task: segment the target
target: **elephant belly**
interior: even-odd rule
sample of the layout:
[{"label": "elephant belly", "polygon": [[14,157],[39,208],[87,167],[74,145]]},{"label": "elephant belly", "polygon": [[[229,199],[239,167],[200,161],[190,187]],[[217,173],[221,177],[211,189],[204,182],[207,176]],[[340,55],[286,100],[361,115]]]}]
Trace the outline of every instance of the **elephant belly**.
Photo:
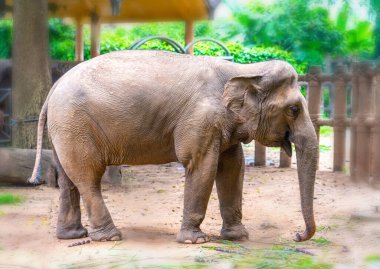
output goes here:
[{"label": "elephant belly", "polygon": [[122,164],[138,165],[149,164],[161,164],[178,161],[177,157],[175,153],[174,146],[155,144],[151,143],[137,144],[132,144],[128,143],[124,148],[122,155],[120,160]]}]

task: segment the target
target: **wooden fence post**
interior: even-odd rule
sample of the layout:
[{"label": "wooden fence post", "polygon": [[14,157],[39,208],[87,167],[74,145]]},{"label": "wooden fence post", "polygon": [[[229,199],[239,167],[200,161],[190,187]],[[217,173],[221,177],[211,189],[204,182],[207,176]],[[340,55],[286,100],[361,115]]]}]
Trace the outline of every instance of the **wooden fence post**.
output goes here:
[{"label": "wooden fence post", "polygon": [[287,168],[291,167],[291,159],[281,148],[280,153],[280,162],[279,167],[282,168]]},{"label": "wooden fence post", "polygon": [[345,141],[346,119],[347,102],[346,97],[346,74],[344,66],[340,63],[336,68],[335,76],[334,81],[335,88],[334,109],[334,117],[333,115],[334,123],[334,150],[333,171],[343,171],[344,166],[345,162]]},{"label": "wooden fence post", "polygon": [[356,129],[356,122],[357,108],[359,88],[358,74],[359,74],[359,67],[358,63],[353,63],[352,70],[352,82],[351,105],[351,115],[350,138],[351,138],[350,145],[350,175],[352,180],[355,181],[356,179],[356,142],[357,138]]},{"label": "wooden fence post", "polygon": [[255,156],[254,165],[257,166],[265,166],[266,164],[266,147],[259,143],[260,142],[255,141]]},{"label": "wooden fence post", "polygon": [[373,140],[372,148],[374,149],[371,161],[371,166],[373,182],[371,183],[378,185],[380,182],[380,125],[380,66],[378,66],[376,71],[376,75],[374,77],[373,91],[374,95],[374,119],[371,131],[372,133],[372,142]]},{"label": "wooden fence post", "polygon": [[371,100],[371,77],[369,76],[370,66],[369,62],[358,63],[358,67],[356,70],[358,78],[358,90],[356,95],[357,101],[356,106],[356,115],[354,120],[356,124],[356,133],[355,154],[356,152],[355,161],[355,179],[363,181],[368,181],[370,174],[370,130],[367,124],[367,118],[369,117]]},{"label": "wooden fence post", "polygon": [[[311,66],[307,75],[308,87],[308,106],[310,117],[315,129],[317,137],[319,144],[320,130],[319,124],[320,116],[321,94],[321,86],[320,77],[322,72],[320,67],[318,66]],[[319,167],[319,161],[318,159],[318,163],[317,167]],[[318,158],[319,160],[319,156],[318,154]]]}]

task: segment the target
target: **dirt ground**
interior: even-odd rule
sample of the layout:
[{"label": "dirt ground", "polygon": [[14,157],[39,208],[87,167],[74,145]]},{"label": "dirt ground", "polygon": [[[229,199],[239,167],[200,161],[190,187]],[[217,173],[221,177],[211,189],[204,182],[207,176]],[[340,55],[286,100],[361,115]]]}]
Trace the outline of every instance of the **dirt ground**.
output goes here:
[{"label": "dirt ground", "polygon": [[[222,244],[218,237],[222,221],[219,213],[217,193],[214,188],[209,204],[206,217],[202,225],[203,230],[212,236],[212,241],[203,245],[184,245],[175,242],[175,236],[180,226],[183,202],[184,170],[179,163],[170,164],[126,167],[123,172],[124,186],[103,185],[103,192],[106,203],[116,225],[121,229],[124,239],[120,242],[93,242],[89,244],[69,248],[68,245],[79,240],[58,240],[55,236],[56,221],[58,208],[58,190],[43,186],[37,187],[1,187],[0,192],[8,192],[25,196],[25,201],[18,205],[0,205],[0,268],[107,268],[174,267],[182,265],[207,266],[213,268],[234,268],[233,262],[221,262],[216,258],[217,246]],[[358,214],[368,214],[376,217],[375,206],[380,205],[380,191],[352,183],[344,173],[331,173],[331,151],[321,153],[321,171],[318,171],[315,194],[315,214],[318,230],[314,241],[296,244],[292,241],[296,232],[302,231],[304,225],[300,209],[298,183],[295,168],[283,169],[270,166],[264,168],[246,167],[244,188],[243,221],[250,234],[250,240],[239,244],[246,249],[267,249],[276,246],[293,246],[312,256],[313,260],[334,264],[338,268],[358,268],[363,265],[372,268],[380,268],[379,264],[366,264],[369,255],[380,255],[380,220],[363,218],[359,219],[355,218]],[[268,149],[268,159],[275,164],[278,162],[278,151]],[[245,150],[248,157],[252,152],[252,147],[246,145]],[[89,226],[85,212],[82,217],[84,225]]]}]

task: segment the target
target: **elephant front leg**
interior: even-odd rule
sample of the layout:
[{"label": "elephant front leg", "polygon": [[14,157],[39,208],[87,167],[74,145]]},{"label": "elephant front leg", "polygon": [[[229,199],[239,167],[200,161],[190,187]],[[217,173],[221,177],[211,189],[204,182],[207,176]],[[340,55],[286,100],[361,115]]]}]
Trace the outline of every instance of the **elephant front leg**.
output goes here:
[{"label": "elephant front leg", "polygon": [[206,153],[208,155],[203,156],[203,160],[195,164],[186,167],[186,176],[184,198],[184,205],[182,225],[177,237],[177,242],[184,243],[203,243],[209,241],[209,237],[201,231],[200,226],[205,216],[206,211],[216,174],[218,155],[215,150],[211,150]]},{"label": "elephant front leg", "polygon": [[220,206],[221,215],[223,220],[223,224],[221,232],[221,238],[228,240],[239,240],[248,239],[249,235],[247,231],[241,222],[242,216],[242,195],[244,172],[245,167],[242,147],[240,142],[221,154],[219,161],[216,179],[216,183]]}]

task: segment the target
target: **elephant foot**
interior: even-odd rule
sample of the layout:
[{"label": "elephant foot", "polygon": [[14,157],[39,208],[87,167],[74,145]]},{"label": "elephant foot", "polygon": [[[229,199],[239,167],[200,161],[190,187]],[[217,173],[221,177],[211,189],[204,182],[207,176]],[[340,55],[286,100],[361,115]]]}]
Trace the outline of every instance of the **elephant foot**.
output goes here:
[{"label": "elephant foot", "polygon": [[58,240],[59,239],[77,239],[81,238],[86,237],[88,236],[88,232],[86,228],[85,228],[81,225],[77,225],[74,227],[64,227],[66,228],[61,227],[57,227],[57,232],[56,232]]},{"label": "elephant foot", "polygon": [[229,240],[248,240],[249,238],[249,234],[244,225],[240,224],[240,225],[233,226],[226,228],[222,228],[221,233],[221,235],[222,239]]},{"label": "elephant foot", "polygon": [[89,233],[90,238],[94,241],[120,241],[122,238],[121,232],[115,227],[113,223],[110,223],[104,227],[97,229],[91,229],[91,231]]},{"label": "elephant foot", "polygon": [[199,244],[204,243],[210,241],[210,238],[198,228],[193,228],[195,229],[181,229],[178,234],[176,240],[177,242],[187,244]]}]

